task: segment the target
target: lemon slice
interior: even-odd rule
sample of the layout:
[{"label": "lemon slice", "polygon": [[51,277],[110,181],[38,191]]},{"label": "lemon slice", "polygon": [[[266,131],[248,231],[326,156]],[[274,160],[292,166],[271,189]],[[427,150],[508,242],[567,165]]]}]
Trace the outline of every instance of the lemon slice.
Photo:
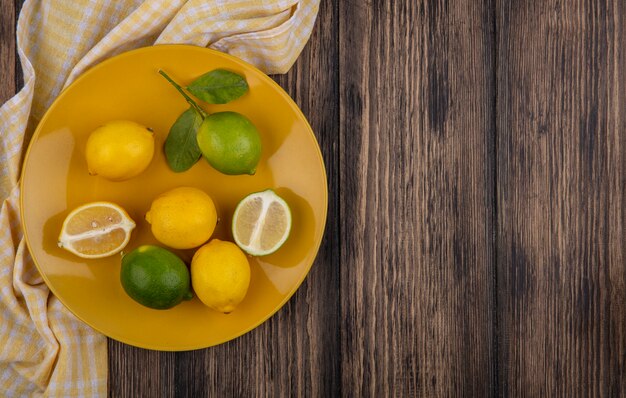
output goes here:
[{"label": "lemon slice", "polygon": [[130,239],[131,232],[135,227],[135,223],[121,207],[113,203],[107,202],[95,202],[86,204],[75,209],[67,216],[63,224],[59,238],[58,245],[80,257],[89,259],[106,257],[119,252],[126,246]]},{"label": "lemon slice", "polygon": [[281,247],[289,236],[292,221],[290,209],[286,202],[271,189],[266,191],[250,194],[239,202],[233,216],[232,229],[234,240],[241,249],[254,256],[263,256],[273,253]]}]

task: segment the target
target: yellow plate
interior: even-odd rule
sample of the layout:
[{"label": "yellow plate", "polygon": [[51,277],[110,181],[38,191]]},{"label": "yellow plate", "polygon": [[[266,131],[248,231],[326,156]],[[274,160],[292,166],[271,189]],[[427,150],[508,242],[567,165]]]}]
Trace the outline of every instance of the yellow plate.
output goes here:
[{"label": "yellow plate", "polygon": [[[327,200],[326,174],[320,150],[310,126],[296,105],[274,81],[252,66],[234,57],[204,48],[179,45],[166,45],[139,49],[111,58],[88,71],[59,95],[38,126],[27,153],[22,174],[22,219],[28,245],[39,270],[53,293],[80,319],[111,338],[139,347],[161,350],[187,350],[208,347],[236,338],[259,325],[279,309],[297,289],[310,269],[320,245],[326,220]],[[270,256],[250,259],[252,274],[250,288],[245,299],[233,313],[226,315],[208,309],[196,298],[169,310],[154,310],[141,306],[126,295],[119,281],[120,255],[98,260],[83,260],[57,247],[57,239],[64,217],[74,208],[90,201],[113,201],[127,210],[137,225],[126,252],[142,244],[158,244],[144,219],[153,197],[177,186],[195,186],[209,193],[216,203],[220,220],[213,237],[231,240],[230,223],[236,203],[249,193],[272,188],[288,202],[293,212],[293,228],[290,237],[282,248]],[[232,110],[242,113],[254,122],[262,136],[263,154],[255,176],[227,176],[213,170],[203,158],[188,171],[178,174],[169,170],[162,151],[162,145],[173,122],[188,106],[184,100],[157,72],[161,67],[180,83],[187,84],[205,72],[218,68],[225,68],[245,75],[250,88],[246,95],[226,105],[204,105],[209,112]],[[139,176],[124,182],[111,182],[87,173],[84,149],[88,134],[99,125],[114,119],[127,119],[154,128],[158,149],[149,168]],[[186,262],[191,260],[192,251],[177,251]]]}]

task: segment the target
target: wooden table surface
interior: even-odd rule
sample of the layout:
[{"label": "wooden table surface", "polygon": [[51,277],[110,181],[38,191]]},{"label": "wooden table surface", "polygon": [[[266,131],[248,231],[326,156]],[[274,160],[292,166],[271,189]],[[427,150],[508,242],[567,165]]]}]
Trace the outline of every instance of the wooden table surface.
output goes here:
[{"label": "wooden table surface", "polygon": [[[484,0],[323,1],[312,38],[289,74],[275,77],[300,106],[317,135],[327,167],[330,198],[326,236],[310,275],[285,307],[260,327],[234,341],[210,349],[177,353],[146,351],[109,340],[109,380],[111,397],[215,397],[562,396],[626,397],[626,86],[626,2],[621,0],[591,1]],[[0,101],[8,99],[22,83],[15,55],[13,33],[20,1],[3,0],[0,30]]]}]

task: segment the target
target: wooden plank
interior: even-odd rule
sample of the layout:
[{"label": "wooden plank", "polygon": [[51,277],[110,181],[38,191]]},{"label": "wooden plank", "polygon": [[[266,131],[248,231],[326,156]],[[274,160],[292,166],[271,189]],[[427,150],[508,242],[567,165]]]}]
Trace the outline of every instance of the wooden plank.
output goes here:
[{"label": "wooden plank", "polygon": [[306,115],[319,141],[327,168],[329,185],[329,208],[326,235],[316,261],[306,280],[291,300],[276,315],[253,331],[233,341],[210,349],[179,353],[153,353],[110,341],[109,346],[110,395],[118,397],[158,396],[221,397],[256,397],[303,396],[332,397],[338,395],[340,386],[339,363],[339,317],[338,146],[338,80],[337,11],[333,1],[322,1],[316,27],[310,40],[293,69],[286,76],[274,76],[280,85],[287,90]]},{"label": "wooden plank", "polygon": [[498,323],[502,338],[499,351],[502,379],[499,393],[503,396],[581,396],[614,397],[626,395],[626,157],[625,78],[626,3],[620,0],[601,2],[589,0],[553,2],[500,0],[497,4],[498,52],[498,102],[497,106],[498,156],[497,194],[498,212]]},{"label": "wooden plank", "polygon": [[0,4],[0,96],[0,105],[2,104],[14,95],[16,91],[16,72],[15,68],[16,64],[15,34],[16,14],[16,9],[13,1],[3,0]]},{"label": "wooden plank", "polygon": [[493,199],[494,76],[493,2],[437,1],[408,1],[340,2],[340,124],[341,304],[342,390],[346,396],[492,396],[495,373],[493,366],[493,248],[491,203]]},{"label": "wooden plank", "polygon": [[174,397],[175,381],[174,375],[175,354],[141,349],[129,346],[114,340],[109,339],[108,344],[108,384],[109,396],[114,397]]}]

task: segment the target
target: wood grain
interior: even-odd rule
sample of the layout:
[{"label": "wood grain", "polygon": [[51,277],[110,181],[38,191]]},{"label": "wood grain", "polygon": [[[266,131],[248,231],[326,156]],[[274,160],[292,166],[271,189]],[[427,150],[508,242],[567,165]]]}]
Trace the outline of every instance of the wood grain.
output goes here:
[{"label": "wood grain", "polygon": [[493,173],[494,101],[492,2],[465,1],[381,1],[362,3],[354,1],[340,3],[340,134],[341,306],[342,390],[346,396],[365,397],[460,396],[489,396],[494,384],[493,353],[493,251],[491,202]]},{"label": "wood grain", "polygon": [[268,321],[249,333],[233,341],[209,349],[179,353],[153,353],[109,340],[110,395],[116,397],[294,397],[338,397],[340,388],[339,361],[339,271],[338,172],[338,107],[338,81],[337,10],[332,1],[323,1],[313,35],[293,69],[286,76],[274,76],[279,84],[291,95],[307,117],[318,139],[328,172],[329,190],[329,206],[327,228],[322,246],[310,273],[304,283],[288,303]]},{"label": "wood grain", "polygon": [[499,1],[497,9],[498,45],[497,163],[498,249],[498,318],[502,339],[499,360],[502,370],[500,394],[504,396],[580,396],[611,397],[626,396],[626,262],[625,181],[626,172],[625,93],[626,64],[623,56],[626,43],[626,3],[618,0],[604,2],[590,1],[541,2],[525,1]]},{"label": "wood grain", "polygon": [[15,37],[15,26],[17,18],[16,13],[16,4],[11,0],[3,0],[0,4],[0,105],[2,104],[14,95],[17,89],[16,82],[16,60]]},{"label": "wood grain", "polygon": [[129,346],[114,340],[108,339],[108,364],[109,396],[114,397],[173,397],[176,386],[175,380],[176,353],[152,351]]}]

